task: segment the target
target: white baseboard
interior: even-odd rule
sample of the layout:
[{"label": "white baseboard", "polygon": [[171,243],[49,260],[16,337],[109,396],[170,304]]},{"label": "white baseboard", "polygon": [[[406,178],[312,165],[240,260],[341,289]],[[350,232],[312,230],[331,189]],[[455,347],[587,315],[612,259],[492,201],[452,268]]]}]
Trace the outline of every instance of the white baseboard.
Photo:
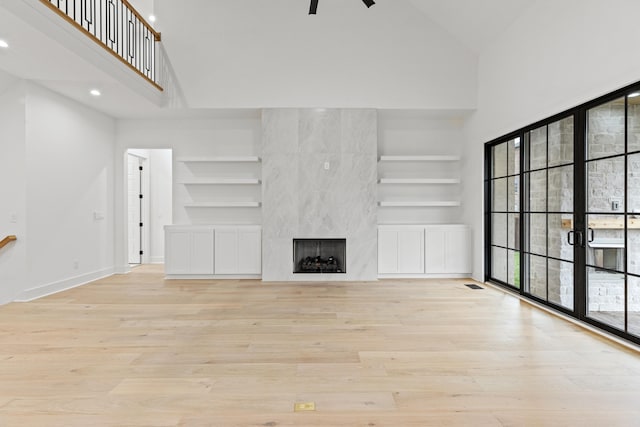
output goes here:
[{"label": "white baseboard", "polygon": [[126,265],[116,266],[114,269],[114,274],[127,274],[131,272],[131,269],[129,265],[127,263]]},{"label": "white baseboard", "polygon": [[115,271],[114,267],[109,268],[73,277],[59,281],[36,287],[23,291],[21,295],[15,300],[18,302],[25,302],[32,301],[39,298],[77,287],[99,279],[113,275]]},{"label": "white baseboard", "polygon": [[261,280],[262,276],[260,275],[212,275],[182,274],[184,275],[176,274],[167,274],[165,277],[166,280],[208,280],[231,279],[236,279],[240,280],[244,279],[255,280]]},{"label": "white baseboard", "polygon": [[164,264],[164,256],[158,256],[154,257],[150,257],[150,263],[153,264]]},{"label": "white baseboard", "polygon": [[437,274],[433,273],[429,274],[409,274],[391,273],[389,274],[378,274],[378,279],[470,279],[470,274],[459,273],[447,273]]}]

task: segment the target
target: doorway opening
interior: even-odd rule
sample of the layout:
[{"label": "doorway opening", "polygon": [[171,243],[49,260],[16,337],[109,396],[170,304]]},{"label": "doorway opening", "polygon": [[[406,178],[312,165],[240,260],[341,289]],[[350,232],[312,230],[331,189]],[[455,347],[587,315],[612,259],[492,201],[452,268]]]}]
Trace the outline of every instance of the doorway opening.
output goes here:
[{"label": "doorway opening", "polygon": [[147,264],[164,264],[164,226],[172,224],[172,149],[129,149],[126,156],[127,184],[127,234],[128,262],[131,267]]}]

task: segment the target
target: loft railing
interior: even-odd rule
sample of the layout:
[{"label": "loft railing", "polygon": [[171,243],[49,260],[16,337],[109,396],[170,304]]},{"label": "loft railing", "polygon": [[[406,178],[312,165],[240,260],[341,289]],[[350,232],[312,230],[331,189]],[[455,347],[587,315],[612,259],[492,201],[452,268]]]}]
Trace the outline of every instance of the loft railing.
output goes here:
[{"label": "loft railing", "polygon": [[130,4],[127,0],[39,0],[77,28],[81,30],[101,46],[155,86],[158,90],[164,90],[159,84],[165,77],[157,65],[160,60],[156,43],[161,41],[161,34],[153,29],[147,22]]},{"label": "loft railing", "polygon": [[11,242],[14,241],[18,240],[17,239],[15,235],[10,235],[8,236],[7,236],[3,239],[0,242],[0,249],[1,249]]}]

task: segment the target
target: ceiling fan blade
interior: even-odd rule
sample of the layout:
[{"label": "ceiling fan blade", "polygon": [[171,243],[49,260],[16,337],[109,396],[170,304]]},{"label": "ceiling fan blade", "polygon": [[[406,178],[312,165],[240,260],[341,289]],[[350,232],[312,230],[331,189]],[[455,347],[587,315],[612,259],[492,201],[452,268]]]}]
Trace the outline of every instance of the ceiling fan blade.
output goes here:
[{"label": "ceiling fan blade", "polygon": [[[317,14],[318,2],[318,0],[311,0],[309,14],[313,15]],[[363,0],[363,3],[369,8],[374,5],[375,5],[375,1],[373,0]]]},{"label": "ceiling fan blade", "polygon": [[315,15],[317,13],[318,1],[319,0],[311,0],[310,8],[309,12],[310,16],[311,14]]}]

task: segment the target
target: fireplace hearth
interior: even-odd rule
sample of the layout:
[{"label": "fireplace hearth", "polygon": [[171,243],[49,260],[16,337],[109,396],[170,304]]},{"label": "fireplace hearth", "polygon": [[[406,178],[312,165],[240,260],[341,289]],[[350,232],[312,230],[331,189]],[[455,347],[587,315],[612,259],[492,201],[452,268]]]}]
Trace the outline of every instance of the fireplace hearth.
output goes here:
[{"label": "fireplace hearth", "polygon": [[293,273],[309,273],[314,274],[323,273],[346,273],[346,239],[293,239]]}]

